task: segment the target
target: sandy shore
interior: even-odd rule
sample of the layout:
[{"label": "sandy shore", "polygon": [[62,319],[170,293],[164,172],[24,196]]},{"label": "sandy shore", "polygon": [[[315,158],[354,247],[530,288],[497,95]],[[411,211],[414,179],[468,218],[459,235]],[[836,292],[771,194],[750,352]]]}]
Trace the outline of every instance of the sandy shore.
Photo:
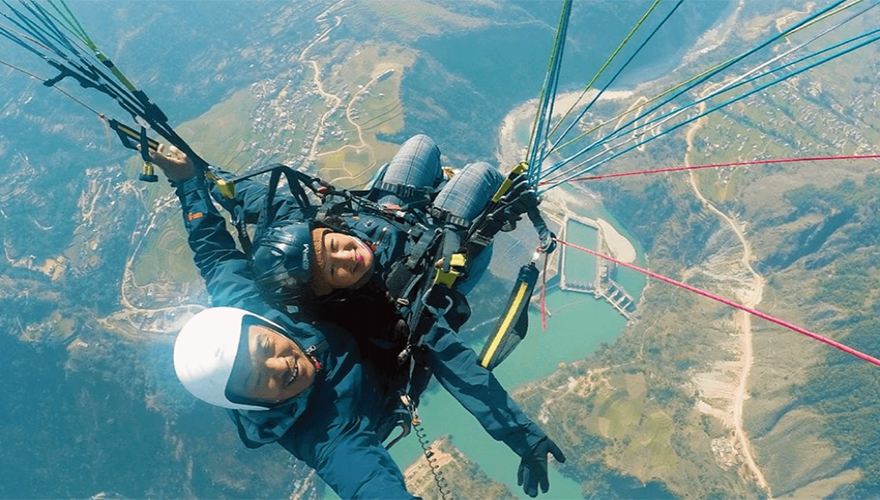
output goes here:
[{"label": "sandy shore", "polygon": [[604,238],[605,243],[611,252],[611,256],[625,263],[631,263],[635,261],[637,256],[635,248],[627,238],[621,234],[608,222],[600,218],[595,221],[599,226]]},{"label": "sandy shore", "polygon": [[[502,166],[513,166],[524,159],[527,144],[519,143],[516,139],[516,131],[527,123],[530,128],[537,111],[538,99],[532,99],[512,110],[503,120],[499,136],[499,161]],[[580,91],[558,95],[554,104],[553,119],[560,117],[580,101],[580,105],[587,105],[599,91],[595,89],[591,89],[581,97],[584,92]],[[605,91],[601,96],[600,101],[627,99],[634,95],[634,91]]]}]

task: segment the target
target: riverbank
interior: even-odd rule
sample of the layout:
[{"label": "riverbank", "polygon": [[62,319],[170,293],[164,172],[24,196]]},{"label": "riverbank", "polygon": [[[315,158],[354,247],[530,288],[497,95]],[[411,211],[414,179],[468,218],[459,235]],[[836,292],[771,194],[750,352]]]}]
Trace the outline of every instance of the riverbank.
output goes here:
[{"label": "riverbank", "polygon": [[[538,99],[531,99],[515,108],[506,116],[502,122],[499,134],[499,152],[498,157],[500,165],[514,165],[520,162],[525,157],[524,150],[529,141],[528,135],[530,131],[524,124],[531,124],[536,113],[538,103]],[[585,93],[581,91],[567,93],[557,95],[554,105],[553,119],[558,119],[575,106],[588,104],[597,94],[599,90],[591,89]],[[622,100],[631,98],[635,92],[627,90],[605,91],[599,100]]]}]

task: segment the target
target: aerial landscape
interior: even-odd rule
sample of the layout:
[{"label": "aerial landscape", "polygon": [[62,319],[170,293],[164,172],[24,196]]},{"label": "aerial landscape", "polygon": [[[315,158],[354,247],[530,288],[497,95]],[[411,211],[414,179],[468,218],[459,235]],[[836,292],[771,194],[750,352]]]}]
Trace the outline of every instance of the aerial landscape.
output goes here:
[{"label": "aerial landscape", "polygon": [[[541,211],[561,239],[614,257],[619,265],[563,245],[551,257],[531,303],[529,336],[495,373],[519,404],[565,451],[566,463],[551,462],[550,491],[538,498],[863,499],[880,497],[880,368],[780,326],[625,267],[638,266],[878,356],[880,195],[880,152],[880,46],[876,42],[803,72],[779,67],[772,74],[787,79],[766,89],[751,81],[737,91],[753,93],[716,110],[708,99],[687,110],[679,128],[644,128],[645,142],[597,168],[596,175],[748,161],[753,164],[567,182],[544,193]],[[154,184],[137,181],[142,162],[136,152],[122,148],[103,118],[129,119],[113,102],[68,80],[58,86],[88,105],[88,109],[41,83],[55,74],[51,67],[5,38],[0,40],[0,237],[0,359],[5,367],[0,393],[0,498],[337,498],[309,468],[276,445],[246,450],[225,412],[193,399],[176,379],[171,361],[174,338],[188,318],[211,304],[189,250],[177,200],[164,178]],[[68,2],[97,44],[168,114],[175,129],[204,159],[235,173],[276,161],[300,168],[347,188],[360,188],[414,134],[427,133],[440,145],[444,167],[486,160],[506,172],[523,159],[563,2],[417,0],[114,2]],[[652,107],[656,95],[733,58],[836,1],[686,0],[576,126],[583,131],[601,123],[622,123]],[[414,433],[391,449],[411,492],[424,498],[443,498],[433,475],[439,469],[454,498],[526,498],[516,483],[517,456],[490,438],[448,395],[434,387],[424,397],[420,412],[433,453],[429,464]],[[645,0],[574,2],[555,114],[597,96],[595,89],[579,99],[585,86],[654,2]],[[532,227],[525,224],[497,239],[493,263],[471,300],[474,311],[461,336],[479,352],[522,264],[528,262],[538,240]],[[785,37],[685,95],[692,102],[803,42],[814,51],[876,28],[880,14],[859,1],[846,1],[837,16]],[[673,109],[668,103],[640,119],[646,122]],[[830,28],[832,40],[810,38]]]}]

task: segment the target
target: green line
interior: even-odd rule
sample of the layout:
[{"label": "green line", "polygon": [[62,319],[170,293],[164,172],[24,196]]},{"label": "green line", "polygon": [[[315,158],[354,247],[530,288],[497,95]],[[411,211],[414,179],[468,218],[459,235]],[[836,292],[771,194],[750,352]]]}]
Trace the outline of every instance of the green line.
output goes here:
[{"label": "green line", "polygon": [[607,59],[590,81],[585,87],[581,94],[575,102],[558,121],[556,125],[547,134],[548,137],[554,134],[558,128],[581,101],[587,92],[604,72],[610,64],[632,37],[653,11],[659,4],[661,0],[655,0],[648,10],[633,27],[627,35],[621,42],[615,50]]},{"label": "green line", "polygon": [[49,0],[49,5],[53,7],[64,19],[68,23],[66,28],[77,36],[81,41],[94,50],[94,44],[84,28],[78,21],[75,16],[63,0],[61,0],[61,3],[67,13],[67,15],[58,8],[54,1]]},{"label": "green line", "polygon": [[[560,34],[563,30],[563,25],[567,23],[567,19],[565,14],[566,10],[566,4],[570,4],[572,0],[566,0],[561,13],[557,28],[551,55],[546,73],[544,85],[538,98],[539,106],[545,105],[545,97],[548,91],[547,86],[547,79],[553,70],[555,60],[558,55],[557,52],[560,42]],[[531,130],[529,143],[526,151],[531,155],[532,149],[538,140],[543,140],[536,137],[538,130],[537,130],[544,110],[539,108],[537,111]]]},{"label": "green line", "polygon": [[53,0],[49,0],[49,3],[64,20],[64,21],[52,15],[58,22],[85,44],[88,48],[92,50],[97,58],[129,91],[134,92],[138,90],[118,68],[97,46],[89,36],[86,31],[76,18],[64,0],[59,0],[61,5],[67,13],[66,16]]},{"label": "green line", "polygon": [[810,26],[842,11],[847,9],[860,3],[865,0],[854,0],[853,2],[847,5],[842,5],[839,7],[800,27],[787,34],[786,36],[790,36]]},{"label": "green line", "polygon": [[[733,59],[740,56],[736,55],[731,58],[718,64],[655,96],[640,104],[639,107],[643,107],[685,86],[722,66],[726,65]],[[565,148],[599,130],[610,123],[616,122],[622,117],[636,110],[626,110],[567,141],[556,146],[552,151],[559,151]],[[842,5],[815,19],[809,21],[802,26],[792,30],[784,31],[780,34],[780,38],[784,37],[788,37],[797,32],[816,23],[862,2],[864,0],[856,0],[851,3],[846,5]],[[681,107],[682,111],[696,103],[691,103]],[[632,131],[638,130],[638,127],[633,127]]]},{"label": "green line", "polygon": [[85,29],[78,20],[72,12],[70,8],[69,8],[64,0],[60,0],[62,5],[68,13],[73,21],[81,32],[82,32],[85,38],[91,40],[87,33]]},{"label": "green line", "polygon": [[72,34],[78,39],[91,48],[89,45],[90,41],[85,31],[77,30],[72,21],[50,0],[49,4],[61,18],[60,18],[48,11],[44,11],[59,24]]}]

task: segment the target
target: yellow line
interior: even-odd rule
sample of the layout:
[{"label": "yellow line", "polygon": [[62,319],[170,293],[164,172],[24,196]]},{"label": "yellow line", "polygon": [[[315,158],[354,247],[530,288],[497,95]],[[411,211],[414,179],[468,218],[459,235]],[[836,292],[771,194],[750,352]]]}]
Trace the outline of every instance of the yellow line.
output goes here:
[{"label": "yellow line", "polygon": [[518,290],[515,298],[511,306],[508,310],[503,322],[495,334],[488,350],[486,354],[481,361],[481,366],[487,367],[499,345],[513,318],[525,293],[529,283],[522,282]]}]

